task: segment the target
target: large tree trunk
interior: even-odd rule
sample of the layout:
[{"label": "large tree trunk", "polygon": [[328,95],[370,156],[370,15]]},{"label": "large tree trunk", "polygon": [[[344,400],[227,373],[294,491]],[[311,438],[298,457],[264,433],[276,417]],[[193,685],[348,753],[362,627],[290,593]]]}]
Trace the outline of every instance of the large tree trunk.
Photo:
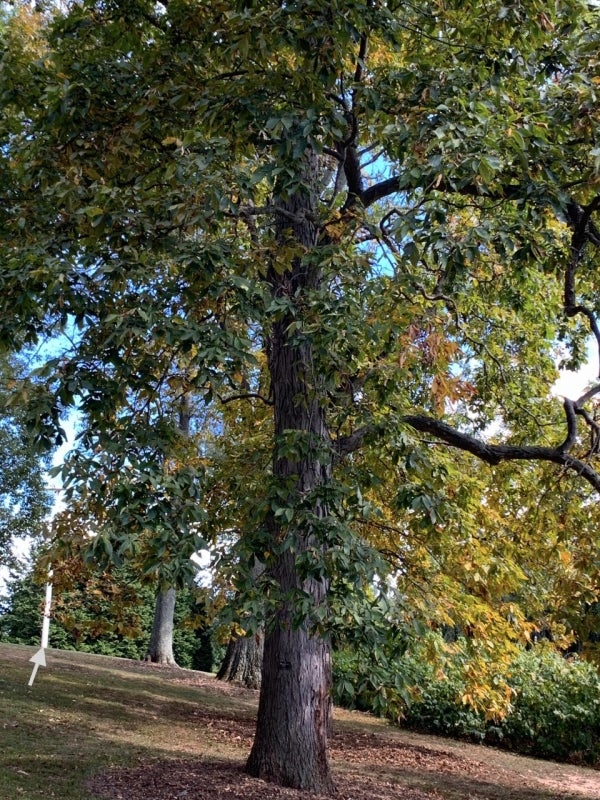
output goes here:
[{"label": "large tree trunk", "polygon": [[[312,631],[308,618],[297,620],[297,610],[287,598],[304,593],[310,596],[314,608],[326,603],[328,584],[324,578],[301,577],[296,560],[308,551],[320,552],[323,546],[314,527],[328,515],[327,507],[317,496],[319,489],[331,479],[330,441],[324,411],[324,393],[314,367],[312,345],[308,338],[301,340],[288,333],[292,314],[274,322],[268,346],[268,359],[274,408],[275,439],[274,478],[289,492],[289,505],[313,520],[283,529],[273,514],[266,522],[275,548],[280,554],[268,574],[278,585],[281,598],[274,619],[268,621],[256,733],[246,769],[250,774],[285,786],[325,793],[333,790],[327,750],[331,711],[330,689],[331,683],[330,650],[327,639]],[[283,241],[295,240],[306,253],[316,246],[317,232],[313,223],[316,195],[299,191],[288,200],[279,202],[278,239]],[[271,269],[269,275],[273,295],[302,305],[306,292],[318,288],[321,279],[319,269],[298,256],[287,270]],[[307,159],[306,185],[315,187],[318,179],[316,158]],[[303,452],[291,458],[281,445],[291,434]],[[289,547],[277,547],[284,540]],[[290,222],[292,215],[298,220]]]},{"label": "large tree trunk", "polygon": [[151,636],[146,656],[146,660],[162,664],[176,665],[173,650],[174,613],[176,598],[176,590],[172,588],[164,590],[159,587],[156,597],[154,618]]},{"label": "large tree trunk", "polygon": [[234,634],[229,641],[225,656],[216,677],[218,679],[240,684],[249,689],[259,689],[261,685],[262,666],[264,647],[264,634],[260,632],[252,636],[242,636]]},{"label": "large tree trunk", "polygon": [[[333,788],[327,750],[327,739],[330,726],[331,702],[330,698],[331,678],[330,654],[328,641],[311,633],[306,622],[299,627],[292,625],[292,611],[287,606],[278,613],[277,624],[266,637],[263,665],[263,673],[255,739],[247,765],[247,771],[252,775],[284,785],[319,793],[330,793]],[[281,557],[277,570],[281,589],[299,587],[293,555],[289,551]],[[314,602],[325,595],[325,582],[304,582],[303,589],[312,593]]]},{"label": "large tree trunk", "polygon": [[[260,630],[254,636],[244,636],[234,633],[230,638],[224,659],[216,676],[218,679],[240,684],[251,689],[259,689],[261,685],[263,656],[264,650],[264,631]],[[253,582],[257,582],[263,573],[265,568],[263,563],[256,558],[250,572],[250,577]]]}]

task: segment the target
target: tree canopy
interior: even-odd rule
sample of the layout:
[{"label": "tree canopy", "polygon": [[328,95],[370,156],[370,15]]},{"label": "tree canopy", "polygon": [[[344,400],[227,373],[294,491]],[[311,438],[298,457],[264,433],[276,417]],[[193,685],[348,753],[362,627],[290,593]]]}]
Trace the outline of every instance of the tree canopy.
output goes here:
[{"label": "tree canopy", "polygon": [[[511,504],[511,480],[504,471],[474,465],[518,461],[554,465],[562,492],[568,475],[580,482],[577,513],[593,513],[600,481],[596,466],[600,438],[593,405],[600,383],[580,397],[558,401],[550,395],[558,354],[567,365],[581,364],[590,335],[600,348],[595,270],[600,152],[595,142],[600,78],[598,9],[579,0],[397,3],[372,0],[207,3],[200,0],[85,0],[45,14],[20,6],[2,34],[0,138],[0,338],[7,344],[53,338],[62,351],[48,361],[30,405],[40,442],[60,439],[60,413],[76,404],[85,419],[81,441],[62,472],[76,493],[101,498],[106,512],[100,545],[125,554],[148,528],[184,564],[210,527],[199,507],[213,472],[193,457],[183,458],[174,408],[188,394],[212,407],[264,404],[270,423],[268,468],[241,544],[249,565],[257,555],[266,567],[261,580],[267,630],[257,734],[247,769],[279,783],[320,791],[332,787],[326,752],[330,701],[329,631],[390,569],[402,572],[402,557],[386,565],[382,548],[361,533],[363,520],[382,521],[408,566],[421,546],[454,570],[479,535],[475,505],[459,499],[477,471],[481,516],[522,511]],[[472,569],[471,593],[504,595],[516,580],[489,543],[486,577]],[[498,536],[518,536],[518,526],[498,523]],[[451,472],[451,448],[466,454],[455,461],[466,475]],[[500,613],[510,621],[510,602]]]}]

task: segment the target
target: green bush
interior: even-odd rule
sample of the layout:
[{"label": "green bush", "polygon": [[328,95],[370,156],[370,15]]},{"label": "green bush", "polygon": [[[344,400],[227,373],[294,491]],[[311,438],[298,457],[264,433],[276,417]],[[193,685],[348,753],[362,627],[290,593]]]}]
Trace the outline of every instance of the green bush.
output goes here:
[{"label": "green bush", "polygon": [[332,668],[333,676],[333,699],[336,704],[348,708],[371,712],[381,716],[393,716],[399,714],[410,700],[403,674],[391,668],[389,661],[381,657],[372,659],[367,652],[354,652],[348,648],[333,652]]},{"label": "green bush", "polygon": [[457,653],[455,659],[447,665],[445,671],[446,677],[441,679],[436,668],[426,660],[422,652],[417,651],[415,655],[407,653],[400,666],[406,681],[413,687],[412,700],[405,708],[402,716],[404,724],[441,735],[460,738],[467,738],[472,741],[483,742],[486,736],[486,726],[485,715],[461,701],[467,687],[464,672],[465,659],[462,653]]},{"label": "green bush", "polygon": [[589,663],[576,658],[566,659],[546,648],[535,648],[528,652],[524,652],[514,661],[508,679],[514,694],[511,712],[499,726],[499,739],[512,749],[548,758],[581,760],[591,763],[600,761],[600,677],[595,667]]},{"label": "green bush", "polygon": [[467,647],[460,651],[445,668],[443,678],[427,658],[425,642],[395,661],[394,666],[384,676],[380,664],[371,670],[363,657],[346,650],[333,655],[334,701],[346,706],[370,711],[398,719],[397,703],[401,704],[402,725],[424,732],[498,745],[516,752],[546,758],[600,764],[600,675],[593,664],[574,658],[567,659],[547,646],[540,645],[528,651],[522,650],[500,678],[506,681],[512,693],[508,714],[501,720],[488,720],[484,711],[477,710],[461,701],[466,689],[465,668],[469,662]]}]

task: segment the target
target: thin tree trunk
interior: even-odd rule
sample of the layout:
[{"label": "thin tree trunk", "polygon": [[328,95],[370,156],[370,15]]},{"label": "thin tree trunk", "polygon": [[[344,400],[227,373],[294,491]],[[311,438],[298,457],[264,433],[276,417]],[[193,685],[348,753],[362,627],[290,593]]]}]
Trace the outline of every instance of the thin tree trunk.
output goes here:
[{"label": "thin tree trunk", "polygon": [[[332,792],[333,786],[327,751],[327,742],[331,713],[331,674],[329,641],[312,631],[308,619],[297,620],[297,611],[286,598],[304,593],[310,596],[314,608],[326,603],[328,584],[325,578],[304,578],[298,573],[297,560],[310,550],[318,555],[322,547],[313,525],[307,522],[291,529],[283,530],[272,514],[266,522],[274,544],[286,541],[292,546],[279,549],[280,554],[268,574],[278,584],[281,600],[273,620],[268,621],[256,734],[246,768],[250,774],[286,786],[322,793]],[[274,409],[275,438],[274,475],[290,494],[290,506],[297,507],[300,502],[310,502],[309,515],[319,526],[329,513],[326,504],[316,497],[317,490],[329,482],[331,474],[330,441],[325,418],[325,395],[314,366],[312,346],[308,338],[301,340],[287,334],[293,317],[286,315],[274,323],[268,349],[268,360]],[[294,196],[278,203],[283,212],[278,221],[278,238],[282,241],[293,237],[305,252],[315,248],[318,234],[313,223],[317,194],[299,190]],[[302,303],[304,293],[318,288],[321,280],[319,269],[297,257],[286,272],[272,268],[268,275],[274,297],[285,297],[291,302]],[[314,154],[307,161],[305,185],[316,187],[318,178],[318,164]],[[282,448],[283,440],[291,434],[298,439],[302,454],[291,458]]]},{"label": "thin tree trunk", "polygon": [[[154,618],[151,636],[146,656],[146,660],[157,663],[177,666],[173,651],[173,641],[174,615],[176,599],[176,591],[174,587],[163,589],[159,586],[156,597]],[[178,414],[178,429],[185,437],[189,436],[191,415],[189,394],[185,393],[181,399]]]},{"label": "thin tree trunk", "polygon": [[176,598],[176,592],[174,588],[163,590],[159,588],[156,595],[155,610],[152,632],[145,659],[155,663],[176,665],[173,650],[174,613]]}]

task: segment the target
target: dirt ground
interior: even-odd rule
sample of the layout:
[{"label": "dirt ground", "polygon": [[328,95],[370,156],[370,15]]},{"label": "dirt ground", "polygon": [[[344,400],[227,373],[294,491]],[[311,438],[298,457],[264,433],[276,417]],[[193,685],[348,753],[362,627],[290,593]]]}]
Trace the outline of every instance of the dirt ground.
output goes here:
[{"label": "dirt ground", "polygon": [[[600,771],[522,757],[491,748],[399,730],[365,714],[336,709],[330,752],[339,800],[600,800]],[[225,758],[190,757],[156,760],[127,769],[113,769],[95,776],[88,785],[91,792],[103,800],[257,800],[302,800],[317,796],[275,786],[245,775],[243,771],[244,759],[250,749],[254,728],[252,717],[226,712],[226,707],[209,710],[196,706],[194,711],[173,709],[177,721],[188,725],[223,743]],[[221,683],[206,674],[130,662],[132,670],[160,671],[169,682],[200,687],[216,694],[254,703],[257,693]]]}]

